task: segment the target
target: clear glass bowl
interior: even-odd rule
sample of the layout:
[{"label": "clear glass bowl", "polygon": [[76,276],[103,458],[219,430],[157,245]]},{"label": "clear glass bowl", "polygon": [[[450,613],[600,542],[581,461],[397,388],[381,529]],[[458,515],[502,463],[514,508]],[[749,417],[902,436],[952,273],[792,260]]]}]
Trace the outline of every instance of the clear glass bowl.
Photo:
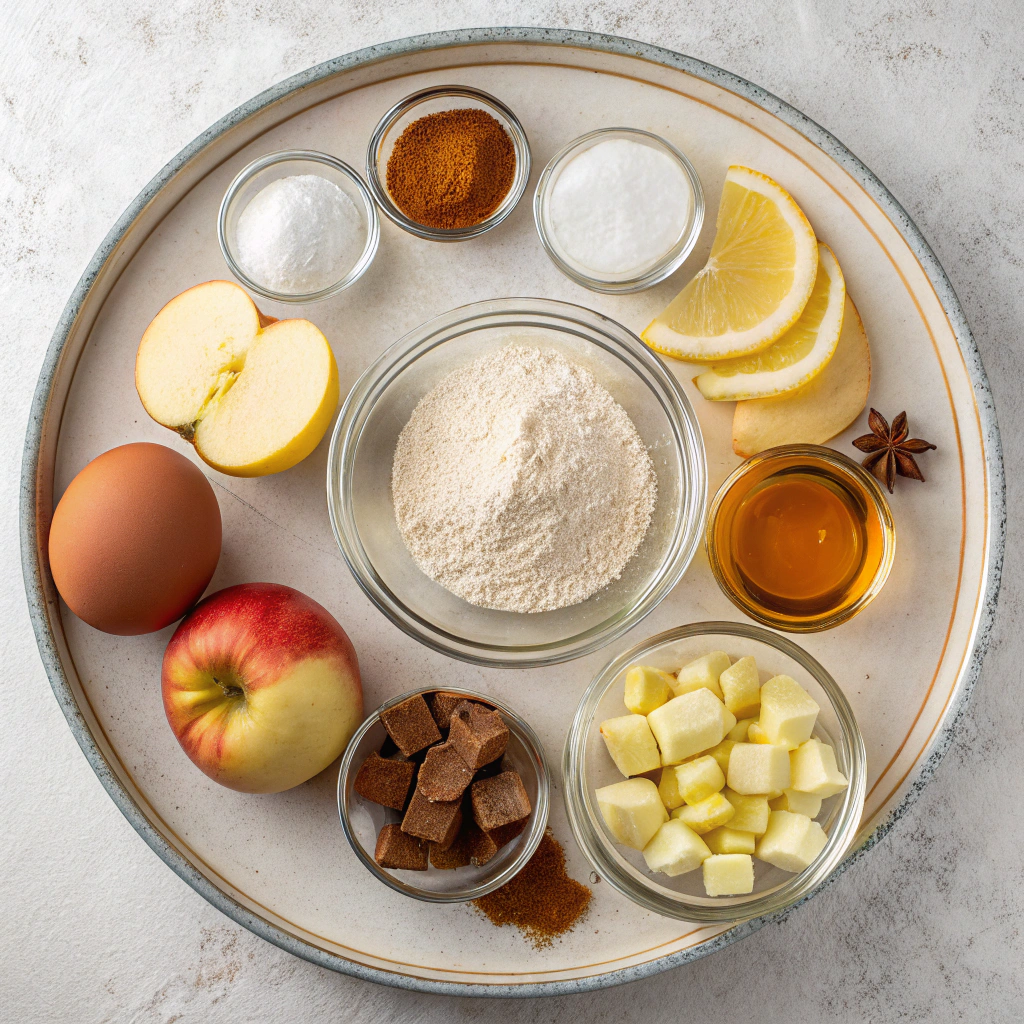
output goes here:
[{"label": "clear glass bowl", "polygon": [[[380,230],[379,216],[371,195],[357,172],[344,162],[330,155],[313,151],[294,150],[278,152],[261,157],[248,165],[235,177],[224,196],[220,207],[218,221],[218,237],[222,254],[233,276],[248,289],[272,300],[289,303],[309,303],[329,297],[351,286],[364,274],[374,259],[379,244]],[[272,182],[285,177],[306,174],[316,175],[332,182],[347,194],[361,214],[365,231],[365,241],[362,254],[342,278],[315,292],[299,293],[279,292],[250,277],[237,259],[237,228],[239,217],[255,195]]]},{"label": "clear glass bowl", "polygon": [[[648,347],[621,325],[588,309],[550,300],[507,298],[486,301],[455,309],[420,326],[383,353],[353,386],[339,417],[330,443],[327,484],[329,512],[334,532],[348,565],[365,593],[398,627],[436,651],[476,664],[500,667],[532,667],[566,661],[597,649],[640,622],[675,586],[692,559],[702,535],[707,486],[705,454],[696,416],[677,382]],[[397,439],[418,402],[452,369],[504,346],[511,338],[561,354],[591,371],[628,413],[651,455],[659,484],[653,520],[643,542],[619,579],[580,604],[554,611],[526,614],[479,608],[450,593],[420,570],[405,547],[396,522],[391,495],[392,465]]]},{"label": "clear glass bowl", "polygon": [[[702,227],[705,213],[704,195],[698,175],[685,155],[660,136],[639,129],[607,128],[588,133],[568,144],[550,160],[541,175],[534,196],[534,219],[543,247],[558,269],[576,283],[594,291],[609,293],[629,293],[643,290],[664,280],[681,266],[696,244]],[[567,165],[584,151],[599,143],[617,138],[623,138],[649,146],[667,155],[679,165],[689,183],[691,191],[691,215],[673,246],[661,257],[649,265],[620,274],[602,274],[584,266],[567,253],[560,243],[552,223],[550,201],[558,178]]]},{"label": "clear glass bowl", "polygon": [[[567,814],[576,839],[595,869],[618,891],[646,909],[668,917],[697,922],[733,922],[783,910],[795,904],[825,881],[840,863],[856,835],[863,809],[866,784],[866,750],[854,713],[834,678],[812,657],[787,638],[760,627],[742,623],[705,622],[688,625],[656,635],[617,656],[599,672],[581,700],[567,736],[563,757],[563,781]],[[838,767],[851,783],[846,791],[824,801],[817,820],[828,833],[828,841],[818,858],[803,872],[793,875],[755,859],[755,892],[749,895],[709,897],[704,892],[701,870],[674,877],[648,871],[641,853],[618,844],[605,826],[594,795],[597,788],[622,780],[598,732],[601,721],[627,713],[623,703],[625,670],[635,662],[673,670],[713,650],[724,650],[734,659],[754,655],[763,681],[782,672],[794,678],[821,706],[814,734],[834,746]]]},{"label": "clear glass bowl", "polygon": [[[896,537],[892,514],[881,488],[873,476],[842,453],[820,445],[794,444],[772,448],[749,458],[726,479],[714,497],[709,508],[705,542],[711,569],[721,589],[737,608],[756,621],[780,630],[797,633],[817,632],[835,627],[861,612],[879,593],[887,580],[894,561]],[[816,471],[827,475],[861,508],[866,523],[864,561],[855,580],[843,598],[833,607],[821,612],[784,612],[767,607],[745,584],[733,561],[728,540],[731,529],[731,514],[725,499],[734,487],[755,487],[776,474],[804,470]]]},{"label": "clear glass bowl", "polygon": [[[366,161],[366,176],[371,192],[385,214],[396,224],[414,235],[429,240],[449,242],[473,238],[495,227],[510,214],[524,194],[531,170],[531,154],[527,136],[516,115],[502,102],[488,93],[467,86],[445,85],[423,90],[406,97],[385,113],[373,132],[368,147]],[[387,165],[396,141],[410,124],[425,116],[447,110],[465,108],[482,109],[496,119],[508,134],[514,148],[516,165],[513,181],[508,193],[491,215],[478,223],[461,228],[443,229],[428,226],[408,218],[391,198],[387,188]]]},{"label": "clear glass bowl", "polygon": [[[488,894],[507,882],[523,868],[533,855],[545,831],[549,807],[549,771],[541,743],[534,731],[515,711],[491,696],[460,688],[432,686],[407,692],[384,703],[361,724],[347,747],[340,766],[337,791],[338,810],[344,832],[355,854],[373,875],[395,890],[424,901],[439,903],[465,902]],[[430,865],[426,871],[390,870],[379,866],[374,858],[377,835],[384,824],[401,822],[401,813],[366,800],[353,790],[354,780],[359,768],[371,752],[379,751],[387,735],[379,719],[380,713],[412,696],[438,691],[460,694],[499,709],[511,733],[503,764],[519,773],[533,808],[527,827],[520,835],[503,847],[483,866],[467,866],[452,870],[440,870]]]}]

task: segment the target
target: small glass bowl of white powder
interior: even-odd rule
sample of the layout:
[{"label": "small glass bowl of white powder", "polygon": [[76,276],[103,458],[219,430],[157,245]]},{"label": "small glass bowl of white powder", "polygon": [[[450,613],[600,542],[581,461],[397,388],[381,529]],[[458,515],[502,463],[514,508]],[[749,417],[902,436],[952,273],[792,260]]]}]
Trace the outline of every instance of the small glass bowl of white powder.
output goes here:
[{"label": "small glass bowl of white powder", "polygon": [[657,284],[678,269],[695,246],[703,223],[705,203],[699,178],[690,161],[664,138],[639,129],[609,128],[588,133],[567,145],[550,160],[540,177],[534,199],[534,216],[542,244],[557,268],[578,284],[598,292],[617,293],[635,292]]},{"label": "small glass bowl of white powder", "polygon": [[352,285],[364,274],[376,254],[380,233],[379,214],[367,188],[357,172],[341,160],[324,153],[296,150],[269,154],[249,164],[236,177],[225,194],[219,212],[218,235],[222,253],[233,275],[248,289],[275,301],[303,303],[324,299]]}]

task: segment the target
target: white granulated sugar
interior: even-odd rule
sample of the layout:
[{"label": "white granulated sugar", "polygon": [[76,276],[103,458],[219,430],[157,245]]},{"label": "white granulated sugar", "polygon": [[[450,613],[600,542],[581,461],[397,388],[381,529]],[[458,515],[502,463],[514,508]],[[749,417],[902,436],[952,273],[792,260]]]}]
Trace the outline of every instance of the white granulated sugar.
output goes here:
[{"label": "white granulated sugar", "polygon": [[237,258],[245,273],[259,284],[281,293],[296,294],[316,292],[341,280],[356,263],[365,247],[366,229],[362,214],[343,189],[320,175],[305,174],[286,177],[274,181],[258,192],[240,214],[236,231]]},{"label": "white granulated sugar", "polygon": [[572,260],[592,271],[605,274],[622,274],[647,268],[673,248],[689,221],[692,202],[692,186],[678,163],[662,151],[638,142],[620,138],[600,142],[573,158],[559,174],[550,198],[550,216],[557,241]]},{"label": "white granulated sugar", "polygon": [[394,458],[392,486],[397,525],[410,552],[422,571],[453,593],[477,606],[517,612],[542,612],[580,603],[619,577],[647,533],[656,499],[657,483],[651,458],[628,414],[586,369],[553,352],[514,343],[452,371],[419,402],[399,437]]}]

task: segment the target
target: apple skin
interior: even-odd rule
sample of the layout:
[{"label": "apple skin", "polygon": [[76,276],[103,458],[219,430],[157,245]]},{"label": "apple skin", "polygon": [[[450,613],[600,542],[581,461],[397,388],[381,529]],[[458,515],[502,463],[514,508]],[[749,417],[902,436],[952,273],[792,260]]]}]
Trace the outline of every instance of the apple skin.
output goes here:
[{"label": "apple skin", "polygon": [[294,589],[276,584],[254,583],[229,587],[206,598],[182,621],[165,650],[162,672],[162,694],[167,721],[189,759],[213,780],[229,788],[248,793],[275,793],[295,787],[322,771],[341,754],[363,715],[363,695],[356,653],[342,626],[319,604]]}]

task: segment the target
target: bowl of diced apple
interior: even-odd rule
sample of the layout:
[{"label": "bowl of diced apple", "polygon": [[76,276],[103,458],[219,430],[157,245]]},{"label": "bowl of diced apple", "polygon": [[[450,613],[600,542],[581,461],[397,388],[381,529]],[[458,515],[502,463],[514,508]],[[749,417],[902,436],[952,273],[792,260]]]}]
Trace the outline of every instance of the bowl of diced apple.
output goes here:
[{"label": "bowl of diced apple", "polygon": [[620,892],[654,913],[695,922],[731,922],[786,909],[820,886],[839,865],[855,838],[864,805],[866,782],[866,751],[854,713],[838,684],[823,666],[790,639],[760,627],[741,623],[703,622],[661,633],[620,654],[601,670],[583,696],[567,736],[563,761],[567,813],[576,839],[596,870]]}]

